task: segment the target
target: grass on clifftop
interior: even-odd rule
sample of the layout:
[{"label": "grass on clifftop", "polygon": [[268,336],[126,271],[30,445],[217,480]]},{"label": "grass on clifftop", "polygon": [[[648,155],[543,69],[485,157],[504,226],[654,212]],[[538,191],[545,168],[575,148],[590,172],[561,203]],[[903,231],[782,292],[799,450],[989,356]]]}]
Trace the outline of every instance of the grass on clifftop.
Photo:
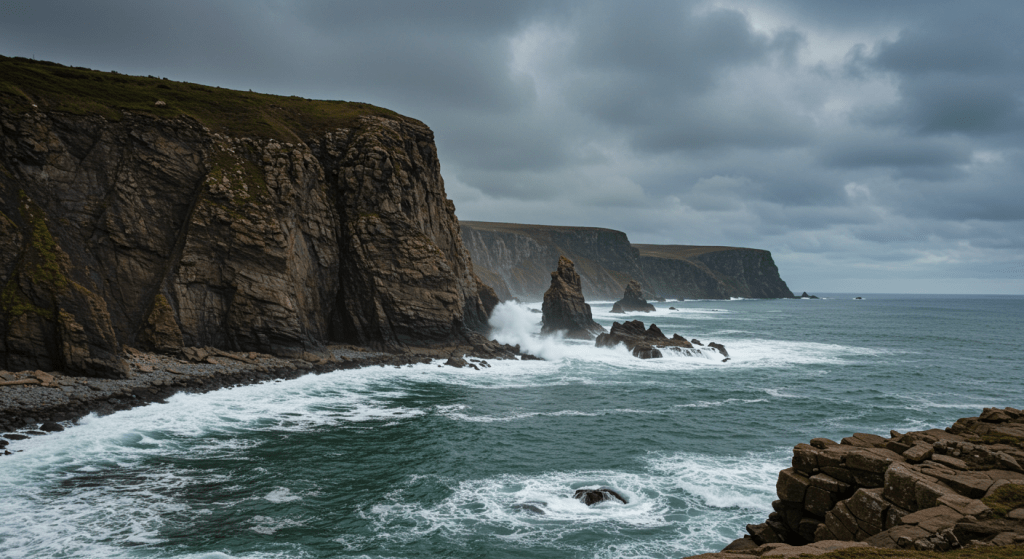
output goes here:
[{"label": "grass on clifftop", "polygon": [[[31,112],[35,103],[41,110],[65,112],[78,115],[97,114],[111,121],[120,121],[124,110],[164,118],[173,118],[183,115],[193,117],[213,131],[240,137],[269,138],[290,142],[309,139],[340,128],[349,127],[361,116],[373,115],[412,122],[416,121],[389,110],[363,103],[339,101],[323,101],[231,90],[152,77],[138,77],[60,65],[55,63],[0,56],[0,104],[18,112]],[[157,101],[163,101],[167,106],[156,106]]]}]

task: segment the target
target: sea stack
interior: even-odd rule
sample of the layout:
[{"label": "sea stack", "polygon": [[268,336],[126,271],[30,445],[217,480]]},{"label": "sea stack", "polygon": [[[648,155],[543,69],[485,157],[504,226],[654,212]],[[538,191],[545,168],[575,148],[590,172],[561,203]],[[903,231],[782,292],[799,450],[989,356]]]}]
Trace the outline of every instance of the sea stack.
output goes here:
[{"label": "sea stack", "polygon": [[598,334],[605,331],[603,327],[593,321],[591,307],[586,303],[582,294],[581,280],[572,261],[560,255],[557,270],[551,273],[551,284],[544,296],[542,307],[542,335],[564,330],[566,338],[591,339]]},{"label": "sea stack", "polygon": [[610,312],[614,313],[637,312],[651,312],[655,311],[655,307],[644,299],[640,283],[636,280],[632,279],[627,286],[622,299],[616,302]]}]

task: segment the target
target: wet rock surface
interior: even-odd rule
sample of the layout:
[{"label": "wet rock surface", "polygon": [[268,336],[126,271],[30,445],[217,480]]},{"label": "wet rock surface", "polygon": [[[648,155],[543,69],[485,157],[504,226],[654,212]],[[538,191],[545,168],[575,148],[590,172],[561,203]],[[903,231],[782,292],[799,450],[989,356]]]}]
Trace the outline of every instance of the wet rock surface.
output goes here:
[{"label": "wet rock surface", "polygon": [[544,295],[542,306],[542,334],[551,334],[562,330],[567,338],[592,339],[595,335],[604,332],[604,328],[593,320],[591,308],[584,300],[579,276],[572,261],[563,256],[559,258],[557,269],[551,273],[550,287]]},{"label": "wet rock surface", "polygon": [[615,313],[638,312],[652,312],[656,310],[654,306],[648,302],[643,296],[642,287],[636,280],[630,280],[624,292],[622,299],[614,303],[613,307],[610,312]]},{"label": "wet rock surface", "polygon": [[617,502],[624,504],[628,503],[627,499],[618,492],[613,489],[605,487],[595,489],[579,489],[574,492],[573,498],[579,500],[589,507],[602,502],[610,501]]},{"label": "wet rock surface", "polygon": [[[696,349],[692,343],[678,334],[674,334],[672,338],[668,338],[654,323],[646,330],[643,321],[634,320],[622,323],[614,322],[609,332],[598,336],[595,342],[595,347],[614,347],[619,344],[623,344],[635,356],[642,359],[662,358],[667,351],[688,356],[704,355],[707,350]],[[707,347],[727,357],[727,353],[723,345],[712,342]]]},{"label": "wet rock surface", "polygon": [[900,434],[892,430],[889,437],[859,433],[846,437],[839,443],[821,438],[794,447],[792,467],[780,472],[776,488],[780,500],[773,502],[774,511],[763,524],[746,526],[749,535],[734,542],[720,554],[706,554],[699,557],[775,556],[794,557],[844,543],[870,547],[940,552],[967,547],[992,546],[1024,546],[1024,419],[1024,411],[1012,408],[986,408],[979,416],[960,419],[952,427]]}]

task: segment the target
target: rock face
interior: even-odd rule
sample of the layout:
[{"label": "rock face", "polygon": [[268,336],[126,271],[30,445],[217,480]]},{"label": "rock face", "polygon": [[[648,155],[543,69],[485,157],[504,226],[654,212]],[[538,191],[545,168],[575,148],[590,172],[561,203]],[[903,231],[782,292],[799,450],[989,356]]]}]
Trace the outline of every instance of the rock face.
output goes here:
[{"label": "rock face", "polygon": [[603,228],[544,226],[465,221],[461,223],[464,242],[473,259],[474,266],[481,278],[494,288],[503,301],[514,297],[524,301],[540,301],[549,285],[549,272],[557,266],[559,257],[563,255],[572,260],[581,278],[582,292],[587,299],[613,300],[620,295],[631,277],[643,277],[638,262],[638,252],[631,246],[625,233]]},{"label": "rock face", "polygon": [[592,320],[591,306],[585,302],[581,289],[580,278],[571,260],[563,256],[559,258],[557,270],[550,274],[551,280],[549,289],[544,295],[542,307],[542,334],[549,334],[559,331],[564,331],[567,338],[591,339],[597,334],[604,332],[604,328]]},{"label": "rock face", "polygon": [[641,285],[635,280],[631,280],[626,288],[622,299],[616,302],[610,312],[614,313],[637,312],[651,312],[655,311],[655,307],[644,299]]},{"label": "rock face", "polygon": [[712,342],[708,345],[708,349],[696,349],[691,342],[676,333],[670,339],[654,324],[645,330],[644,323],[638,320],[634,320],[623,323],[615,322],[609,333],[599,335],[595,342],[595,347],[614,347],[619,344],[624,344],[629,351],[636,357],[643,359],[660,358],[664,356],[663,352],[671,352],[689,356],[705,355],[712,350],[720,353],[725,357],[729,357],[723,345]]},{"label": "rock face", "polygon": [[658,296],[680,299],[726,299],[730,297],[766,298],[790,298],[794,295],[789,291],[768,251],[731,247],[710,247],[671,245],[631,245],[625,233],[608,229],[477,222],[462,222],[463,236],[477,272],[497,293],[502,300],[516,298],[526,301],[538,301],[548,286],[548,273],[556,264],[560,254],[573,260],[581,277],[584,296],[591,300],[616,300],[633,278],[640,283],[646,299],[654,299]]},{"label": "rock face", "polygon": [[[472,329],[483,330],[497,297],[476,278],[451,201],[446,198],[431,130],[417,121],[362,104],[334,104],[221,90],[154,79],[125,77],[0,57],[13,82],[26,71],[49,73],[45,89],[26,80],[23,97],[0,96],[0,368],[58,370],[91,376],[119,376],[127,372],[119,351],[124,344],[173,353],[183,346],[204,346],[287,355],[300,354],[334,341],[384,347],[441,344],[473,337]],[[103,105],[103,98],[86,98],[97,110],[61,110],[82,78],[131,98],[163,85],[169,104],[152,115]],[[225,124],[217,110],[241,100],[267,106],[253,121],[274,123],[247,136],[230,134],[231,126],[249,125],[250,119]],[[342,110],[343,117],[321,118],[308,115]]]},{"label": "rock face", "polygon": [[732,297],[755,298],[792,298],[792,293],[782,279],[769,251],[748,248],[726,247],[708,247],[681,245],[633,245],[638,249],[646,285],[653,291],[668,298],[687,299],[697,298],[726,299]]},{"label": "rock face", "polygon": [[1024,412],[1013,408],[989,409],[977,417],[960,419],[952,427],[902,434],[892,431],[889,437],[857,433],[837,443],[824,438],[795,446],[791,468],[781,471],[776,485],[779,499],[772,504],[775,510],[764,524],[747,526],[755,544],[782,543],[799,546],[810,542],[855,541],[876,547],[943,551],[978,542],[996,545],[1024,544]]}]

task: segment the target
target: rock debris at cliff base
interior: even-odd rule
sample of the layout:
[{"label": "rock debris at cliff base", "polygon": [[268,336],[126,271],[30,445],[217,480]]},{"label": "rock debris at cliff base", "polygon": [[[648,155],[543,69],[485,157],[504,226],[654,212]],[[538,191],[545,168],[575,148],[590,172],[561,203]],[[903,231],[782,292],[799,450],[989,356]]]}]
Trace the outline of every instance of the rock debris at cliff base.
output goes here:
[{"label": "rock debris at cliff base", "polygon": [[316,354],[307,353],[301,358],[291,359],[253,352],[230,352],[211,347],[185,347],[179,357],[130,349],[124,355],[130,372],[123,379],[84,378],[40,371],[0,372],[0,455],[12,439],[6,435],[18,429],[33,428],[40,423],[70,421],[93,412],[104,414],[164,400],[179,391],[202,392],[233,386],[299,377],[303,375],[374,366],[399,366],[416,363],[427,363],[437,360],[449,366],[478,368],[489,368],[487,360],[514,359],[537,359],[513,347],[491,341],[473,346],[454,346],[434,348],[411,348],[401,353],[378,352],[355,346],[332,346]]}]

